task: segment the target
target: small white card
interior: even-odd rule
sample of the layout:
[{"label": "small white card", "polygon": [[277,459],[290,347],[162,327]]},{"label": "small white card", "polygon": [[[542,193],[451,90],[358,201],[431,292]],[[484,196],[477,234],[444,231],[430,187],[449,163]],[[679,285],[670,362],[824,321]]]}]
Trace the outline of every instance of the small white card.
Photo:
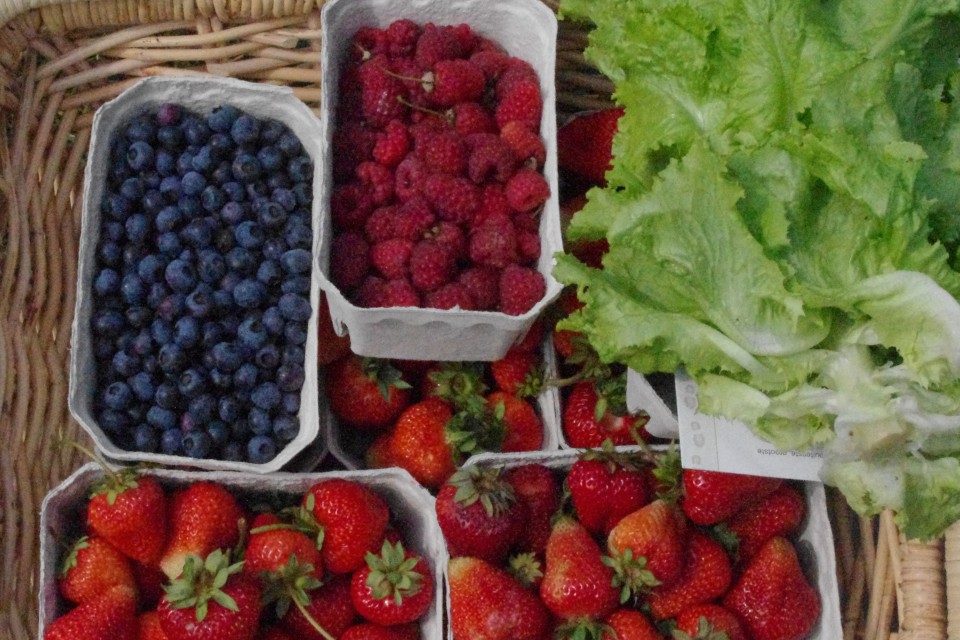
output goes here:
[{"label": "small white card", "polygon": [[681,460],[683,468],[689,468],[813,481],[820,481],[819,473],[824,457],[819,449],[812,449],[805,451],[782,451],[754,434],[747,425],[741,422],[698,413],[697,384],[683,372],[679,371],[675,374]]}]

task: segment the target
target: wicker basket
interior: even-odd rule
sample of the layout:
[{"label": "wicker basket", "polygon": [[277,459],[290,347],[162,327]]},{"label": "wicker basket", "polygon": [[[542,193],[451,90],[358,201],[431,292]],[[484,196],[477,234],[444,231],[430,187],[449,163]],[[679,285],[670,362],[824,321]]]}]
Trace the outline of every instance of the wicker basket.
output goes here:
[{"label": "wicker basket", "polygon": [[[37,637],[38,506],[47,491],[81,464],[80,456],[63,442],[86,440],[67,410],[67,367],[76,278],[82,172],[95,108],[143,76],[177,74],[211,74],[292,86],[297,96],[315,110],[319,105],[320,0],[102,0],[53,4],[51,0],[0,0],[0,327],[0,422],[5,440],[0,455],[0,568],[0,638],[24,639]],[[947,638],[947,586],[960,581],[960,528],[954,527],[954,539],[925,545],[902,540],[889,513],[870,520],[858,518],[834,492],[831,501],[846,638]],[[609,105],[612,86],[583,61],[587,26],[561,22],[557,53],[558,117]],[[960,639],[960,616],[952,617],[949,638]]]}]

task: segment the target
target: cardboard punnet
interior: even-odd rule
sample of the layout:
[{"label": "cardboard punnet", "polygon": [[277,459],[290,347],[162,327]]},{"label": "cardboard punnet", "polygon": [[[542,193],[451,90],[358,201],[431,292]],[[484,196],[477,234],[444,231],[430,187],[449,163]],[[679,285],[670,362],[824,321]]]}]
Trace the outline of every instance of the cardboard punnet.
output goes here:
[{"label": "cardboard punnet", "polygon": [[[828,516],[824,486],[817,482],[804,482],[803,486],[807,500],[807,517],[795,545],[807,578],[819,593],[822,605],[820,619],[806,640],[836,640],[843,637],[842,628],[839,590],[837,579],[835,550],[831,526]],[[552,469],[567,470],[583,450],[569,449],[555,452],[512,454],[480,454],[469,459],[464,466],[477,465],[507,469],[533,463],[542,464]],[[453,637],[449,621],[449,587],[445,590],[448,619],[447,628],[448,637]],[[654,447],[654,450],[665,450],[667,447]],[[444,568],[444,580],[448,579]]]},{"label": "cardboard punnet", "polygon": [[[445,3],[428,0],[334,0],[324,5],[321,18],[324,37],[321,51],[323,107],[321,113],[322,140],[325,153],[322,189],[319,194],[322,209],[319,260],[322,287],[326,293],[334,326],[339,335],[349,333],[353,352],[376,357],[427,360],[496,360],[514,343],[520,340],[546,305],[558,296],[562,287],[551,275],[555,253],[562,251],[559,209],[559,191],[556,155],[555,72],[556,15],[539,0],[453,0]],[[352,304],[328,278],[332,232],[328,206],[333,185],[331,156],[333,134],[336,126],[339,78],[353,35],[362,26],[384,27],[402,17],[421,24],[432,22],[439,25],[468,23],[475,31],[501,44],[509,54],[529,62],[538,73],[544,103],[540,132],[546,147],[546,161],[543,171],[551,192],[542,212],[540,224],[541,254],[538,266],[547,283],[546,296],[528,312],[517,317],[497,312],[403,308],[361,308]]]},{"label": "cardboard punnet", "polygon": [[[269,498],[278,494],[289,495],[295,502],[313,483],[334,478],[342,478],[362,483],[384,497],[390,506],[391,522],[395,523],[412,549],[423,556],[431,566],[434,580],[434,602],[420,621],[421,633],[424,640],[440,640],[443,636],[443,614],[444,608],[442,571],[447,562],[447,550],[435,518],[435,499],[405,471],[396,468],[372,471],[335,471],[297,474],[280,472],[266,476],[254,473],[223,471],[185,471],[166,469],[146,469],[143,474],[156,478],[165,488],[174,489],[199,481],[219,482],[240,498]],[[89,463],[79,469],[47,494],[41,506],[40,520],[39,637],[43,637],[46,627],[57,617],[66,611],[68,605],[58,593],[57,578],[59,564],[66,549],[80,535],[90,487],[104,476],[104,472],[97,464]]]},{"label": "cardboard punnet", "polygon": [[[114,131],[141,112],[167,102],[179,104],[191,111],[207,114],[217,106],[228,103],[254,116],[275,119],[287,125],[299,139],[314,163],[313,191],[317,194],[323,158],[320,145],[319,122],[311,110],[295,97],[291,89],[224,78],[182,76],[178,77],[153,77],[141,81],[98,109],[94,117],[89,153],[85,171],[77,291],[70,364],[69,407],[72,414],[90,435],[98,449],[109,459],[130,462],[138,461],[224,470],[230,469],[264,473],[278,470],[317,439],[319,433],[317,397],[317,360],[308,356],[305,360],[305,382],[301,391],[300,428],[298,436],[281,449],[273,460],[260,464],[145,453],[121,449],[115,445],[98,425],[92,407],[96,380],[90,320],[94,309],[93,281],[96,273],[96,248],[100,233],[100,206],[109,164],[110,139]],[[317,353],[317,314],[320,292],[317,269],[315,264],[311,276],[310,300],[312,309],[305,349],[306,354]],[[313,256],[319,243],[319,207],[315,198],[312,209]]]}]

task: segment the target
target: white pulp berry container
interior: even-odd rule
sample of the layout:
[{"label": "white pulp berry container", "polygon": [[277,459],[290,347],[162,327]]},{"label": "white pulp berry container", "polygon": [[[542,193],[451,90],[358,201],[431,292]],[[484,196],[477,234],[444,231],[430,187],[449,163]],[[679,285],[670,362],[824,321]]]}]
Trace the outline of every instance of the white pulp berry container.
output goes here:
[{"label": "white pulp berry container", "polygon": [[[554,81],[557,23],[555,14],[540,0],[454,0],[442,3],[431,0],[331,0],[322,8],[322,28],[325,35],[321,52],[323,73],[321,123],[324,154],[322,188],[319,194],[322,211],[319,259],[321,286],[327,295],[334,327],[340,336],[349,333],[352,351],[365,356],[421,360],[497,360],[515,343],[521,340],[539,314],[563,289],[551,275],[555,254],[562,251],[556,147],[555,85]],[[385,27],[395,20],[405,18],[420,24],[431,22],[438,25],[469,24],[474,31],[499,43],[509,54],[529,62],[539,75],[543,106],[540,134],[547,150],[543,172],[551,191],[540,218],[541,255],[537,266],[546,283],[546,296],[524,315],[512,316],[500,312],[403,308],[360,308],[351,303],[328,278],[332,232],[329,209],[333,186],[331,157],[340,75],[354,33],[362,26]]]}]

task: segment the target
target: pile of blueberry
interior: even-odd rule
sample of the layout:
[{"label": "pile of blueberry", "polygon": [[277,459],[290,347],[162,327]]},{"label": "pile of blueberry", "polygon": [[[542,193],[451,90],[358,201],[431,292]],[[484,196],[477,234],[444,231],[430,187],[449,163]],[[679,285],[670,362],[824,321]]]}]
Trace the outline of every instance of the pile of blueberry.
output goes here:
[{"label": "pile of blueberry", "polygon": [[252,116],[226,104],[203,116],[173,104],[163,104],[117,128],[112,140],[101,214],[91,325],[97,372],[94,411],[99,425],[120,449],[264,464],[297,435],[310,305],[312,250],[311,211],[313,164],[297,137],[281,122]]}]

